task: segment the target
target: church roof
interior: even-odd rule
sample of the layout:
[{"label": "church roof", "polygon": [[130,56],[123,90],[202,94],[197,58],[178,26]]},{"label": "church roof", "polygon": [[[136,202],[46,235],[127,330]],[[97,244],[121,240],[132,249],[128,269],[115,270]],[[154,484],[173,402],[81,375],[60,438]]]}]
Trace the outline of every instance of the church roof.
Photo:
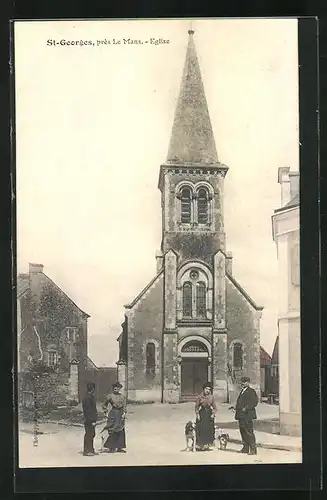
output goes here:
[{"label": "church roof", "polygon": [[262,311],[264,309],[263,306],[257,305],[254,301],[246,292],[236,280],[230,273],[226,272],[226,275],[230,281],[239,291],[250,304],[254,309],[258,311]]},{"label": "church roof", "polygon": [[193,38],[194,32],[190,29],[185,63],[175,115],[167,159],[167,163],[180,165],[189,164],[202,164],[206,166],[218,163],[218,159],[214,137],[204,90],[199,63]]},{"label": "church roof", "polygon": [[124,307],[128,309],[130,309],[135,306],[144,295],[156,281],[163,272],[163,267],[157,274],[146,286],[134,299],[131,303],[125,305]]}]

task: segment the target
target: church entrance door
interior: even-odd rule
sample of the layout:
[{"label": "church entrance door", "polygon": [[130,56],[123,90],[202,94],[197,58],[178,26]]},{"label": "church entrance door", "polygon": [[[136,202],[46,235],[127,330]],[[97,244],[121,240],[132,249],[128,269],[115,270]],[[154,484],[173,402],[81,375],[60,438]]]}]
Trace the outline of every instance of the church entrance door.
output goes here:
[{"label": "church entrance door", "polygon": [[181,366],[181,398],[185,400],[193,401],[198,394],[202,391],[202,387],[204,383],[208,381],[208,359],[203,357],[199,358],[191,357],[193,358],[183,358]]}]

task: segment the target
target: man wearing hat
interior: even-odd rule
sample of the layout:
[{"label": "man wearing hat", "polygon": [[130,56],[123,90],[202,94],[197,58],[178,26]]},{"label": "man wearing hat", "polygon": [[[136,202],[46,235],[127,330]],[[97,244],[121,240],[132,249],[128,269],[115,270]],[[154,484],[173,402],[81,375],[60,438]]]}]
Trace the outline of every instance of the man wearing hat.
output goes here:
[{"label": "man wearing hat", "polygon": [[94,396],[95,390],[95,384],[91,382],[87,382],[87,392],[83,399],[82,404],[84,419],[84,424],[85,430],[83,456],[92,456],[97,455],[94,449],[95,427],[98,416],[97,411],[96,404]]},{"label": "man wearing hat", "polygon": [[235,411],[235,418],[239,423],[239,428],[243,444],[243,448],[239,451],[242,453],[247,453],[253,455],[257,454],[256,442],[253,430],[253,420],[257,418],[256,411],[256,407],[258,403],[258,397],[255,390],[249,386],[250,381],[249,377],[241,377],[241,390],[236,403],[236,408],[232,407]]}]

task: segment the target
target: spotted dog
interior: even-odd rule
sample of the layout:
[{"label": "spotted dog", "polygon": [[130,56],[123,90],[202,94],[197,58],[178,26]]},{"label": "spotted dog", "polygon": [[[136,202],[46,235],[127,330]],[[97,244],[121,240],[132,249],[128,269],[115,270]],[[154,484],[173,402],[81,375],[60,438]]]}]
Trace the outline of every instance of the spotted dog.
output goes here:
[{"label": "spotted dog", "polygon": [[227,432],[220,428],[217,428],[216,430],[216,434],[215,438],[218,445],[219,442],[219,448],[222,450],[226,450],[228,441],[229,441],[229,436]]},{"label": "spotted dog", "polygon": [[186,423],[185,428],[185,432],[186,446],[185,451],[195,451],[196,440],[195,437],[195,423],[191,421],[190,421]]}]

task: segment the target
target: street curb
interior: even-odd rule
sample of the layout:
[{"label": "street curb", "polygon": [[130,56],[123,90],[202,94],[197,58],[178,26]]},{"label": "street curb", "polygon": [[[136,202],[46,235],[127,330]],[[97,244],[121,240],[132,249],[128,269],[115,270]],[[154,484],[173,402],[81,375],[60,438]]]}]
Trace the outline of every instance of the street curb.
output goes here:
[{"label": "street curb", "polygon": [[[271,444],[258,443],[256,444],[258,448],[269,449],[277,450],[282,451],[300,452],[302,451],[301,447],[297,446],[286,446],[275,444],[277,445]],[[229,441],[235,444],[239,444],[241,445],[243,444],[241,440],[233,438],[230,438]]]},{"label": "street curb", "polygon": [[[44,421],[44,423],[54,424],[56,425],[60,425],[68,427],[77,427],[84,428],[84,424],[83,423],[71,422],[64,421],[60,421],[46,420],[48,421]],[[98,426],[103,424],[106,423],[106,419],[104,419],[99,421],[94,425]]]},{"label": "street curb", "polygon": [[[272,444],[268,443],[268,444],[257,442],[257,447],[264,449],[269,449],[281,451],[299,452],[303,451],[300,446],[296,446],[290,445],[288,446],[284,445]],[[50,420],[43,423],[47,423],[59,425],[67,427],[76,427],[83,428],[85,424],[77,423],[70,423],[63,421],[50,421]],[[242,445],[242,440],[234,438],[229,438],[229,442],[236,444]],[[96,423],[96,426],[102,425],[106,422],[106,418]],[[33,434],[33,431],[26,430],[22,429],[22,432],[26,433]],[[44,432],[40,431],[39,435],[45,434]]]}]

